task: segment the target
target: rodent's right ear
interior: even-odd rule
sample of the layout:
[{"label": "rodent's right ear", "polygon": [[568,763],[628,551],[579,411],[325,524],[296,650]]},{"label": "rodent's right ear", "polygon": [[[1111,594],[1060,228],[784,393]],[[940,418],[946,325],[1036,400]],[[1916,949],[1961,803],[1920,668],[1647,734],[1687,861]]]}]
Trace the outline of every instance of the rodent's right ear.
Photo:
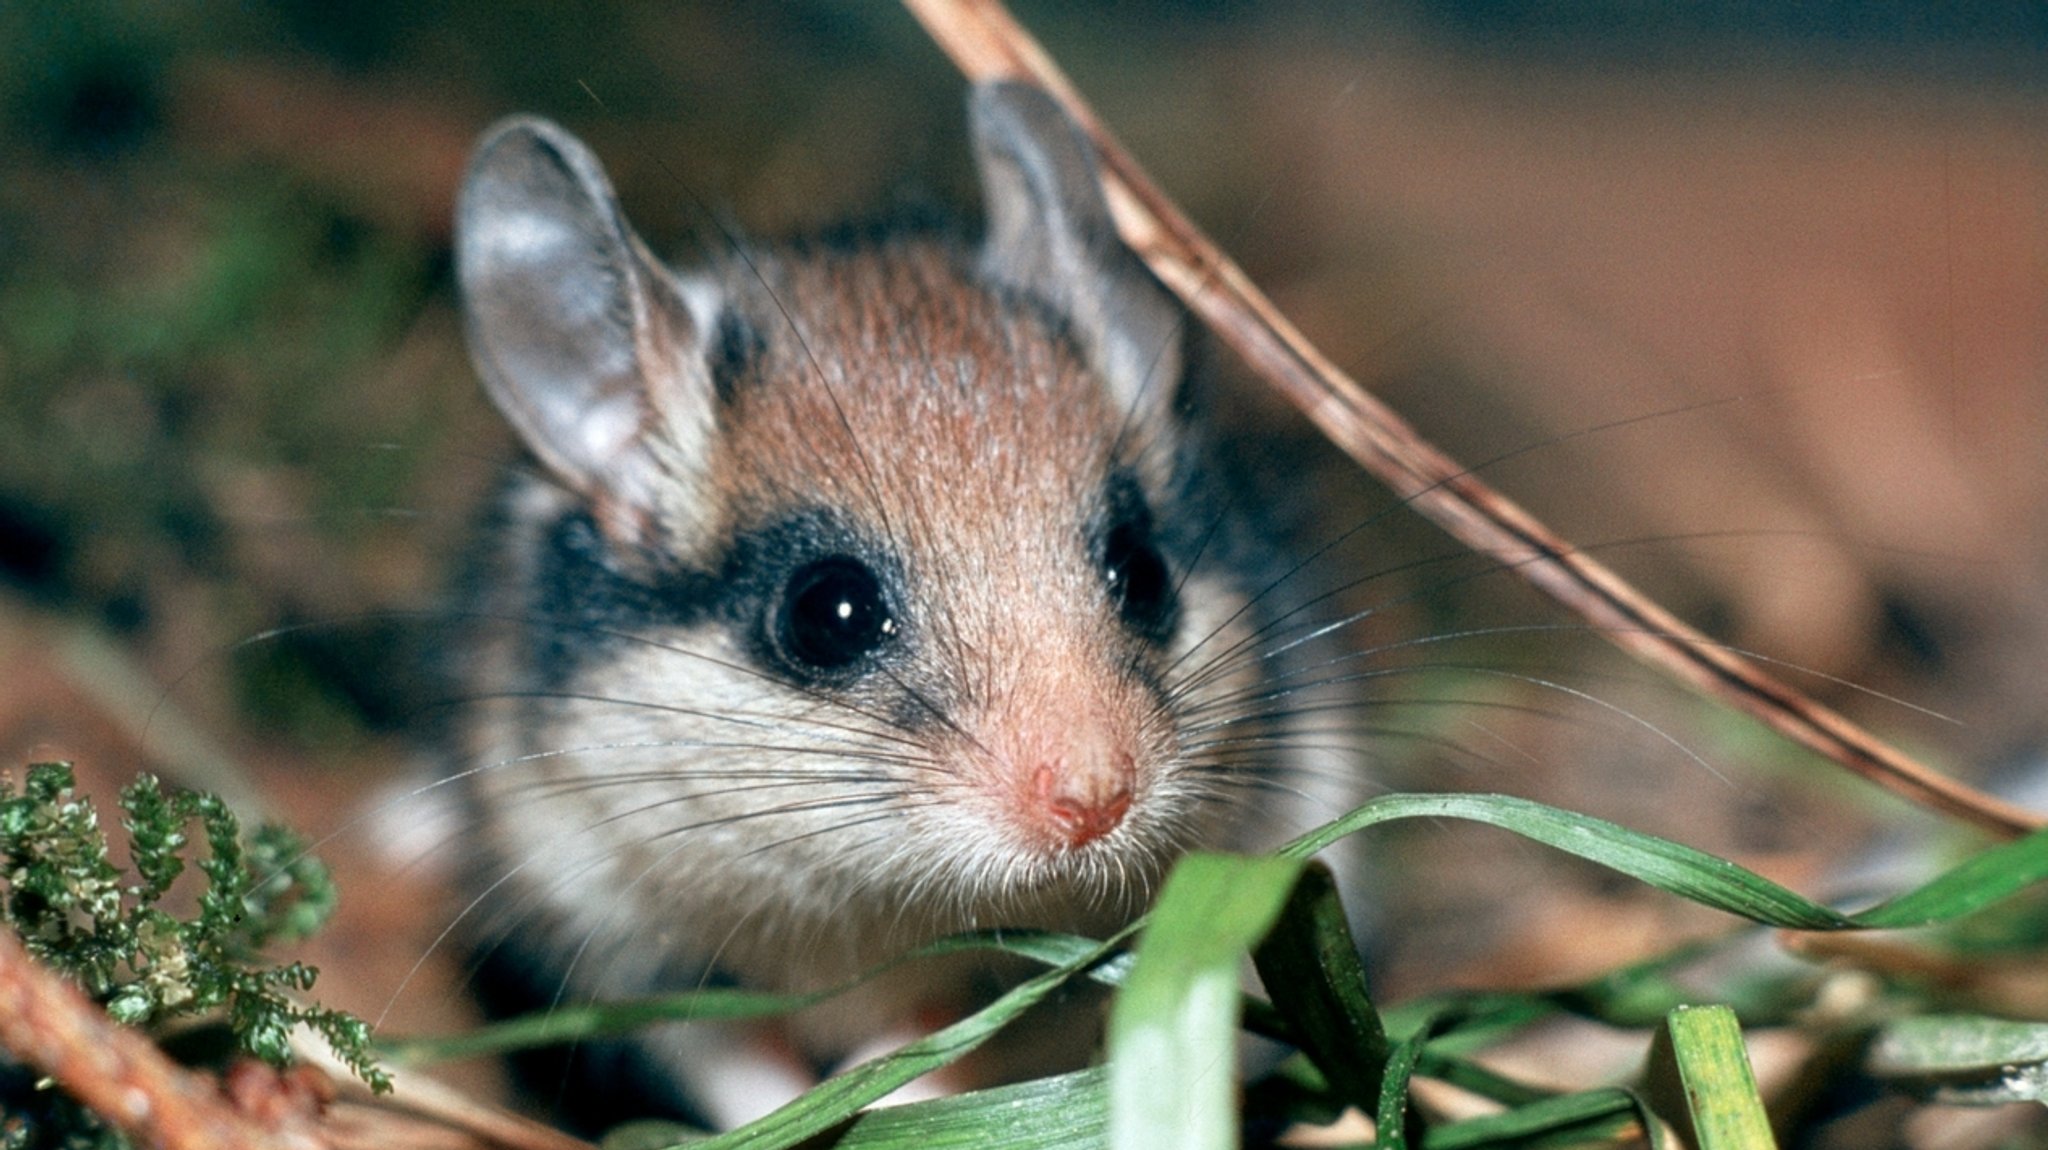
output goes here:
[{"label": "rodent's right ear", "polygon": [[690,302],[709,312],[716,302],[687,299],[683,284],[654,258],[626,223],[606,174],[590,151],[570,133],[545,120],[520,117],[499,122],[479,142],[462,185],[456,217],[456,262],[471,357],[492,399],[532,452],[563,482],[590,500],[604,529],[622,542],[651,543],[657,480],[688,481],[676,468],[703,460],[713,417],[712,388],[701,348],[714,317],[694,314]]},{"label": "rodent's right ear", "polygon": [[1046,92],[1027,83],[1011,80],[978,84],[969,99],[972,135],[987,202],[989,231],[981,258],[984,274],[1039,297],[1065,315],[1119,407],[1157,428],[1162,427],[1176,400],[1183,369],[1183,314],[1178,304],[1120,238],[1100,183],[1094,150],[1082,131]]}]

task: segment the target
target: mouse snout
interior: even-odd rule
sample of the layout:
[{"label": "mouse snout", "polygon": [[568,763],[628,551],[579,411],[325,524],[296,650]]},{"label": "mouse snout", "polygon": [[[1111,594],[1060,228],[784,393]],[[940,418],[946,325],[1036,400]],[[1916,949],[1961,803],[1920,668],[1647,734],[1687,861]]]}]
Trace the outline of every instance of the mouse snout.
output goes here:
[{"label": "mouse snout", "polygon": [[1006,847],[1040,863],[1116,849],[1128,841],[1151,841],[1151,834],[1131,835],[1145,818],[1162,764],[1172,757],[1145,687],[1112,667],[1095,651],[1041,647],[1039,657],[981,691],[980,706],[959,713],[959,780],[967,785],[967,801]]},{"label": "mouse snout", "polygon": [[1120,825],[1131,804],[1136,763],[1127,751],[1096,748],[1095,752],[1077,760],[1041,762],[1032,772],[1029,819],[1037,822],[1038,837],[1064,849],[1076,849],[1107,835]]},{"label": "mouse snout", "polygon": [[1139,766],[1129,733],[1103,715],[1070,712],[1059,721],[1039,719],[984,742],[998,821],[1030,851],[1052,856],[1078,850],[1111,835],[1127,820],[1139,788]]}]

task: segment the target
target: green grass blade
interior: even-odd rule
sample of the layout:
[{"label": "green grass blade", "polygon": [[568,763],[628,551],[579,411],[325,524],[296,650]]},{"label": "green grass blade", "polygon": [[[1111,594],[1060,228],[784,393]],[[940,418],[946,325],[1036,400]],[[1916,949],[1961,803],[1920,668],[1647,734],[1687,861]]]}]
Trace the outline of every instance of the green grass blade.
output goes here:
[{"label": "green grass blade", "polygon": [[1847,916],[1818,905],[1739,866],[1690,847],[1587,816],[1504,795],[1447,795],[1401,794],[1375,800],[1282,849],[1288,855],[1306,857],[1356,829],[1404,818],[1454,818],[1496,826],[1628,875],[1660,889],[1700,903],[1774,925],[1812,929],[1837,929],[1855,925]]},{"label": "green grass blade", "polygon": [[1340,1097],[1364,1110],[1372,1107],[1391,1047],[1380,1019],[1370,1000],[1364,968],[1333,878],[1327,869],[1316,864],[1303,872],[1273,930],[1254,952],[1254,962],[1271,1001],[1288,1022],[1304,1052],[1312,1058]]},{"label": "green grass blade", "polygon": [[1136,961],[1113,1007],[1109,1029],[1111,1142],[1119,1150],[1222,1150],[1237,1143],[1235,1050],[1240,1003],[1238,968],[1246,952],[1272,928],[1304,864],[1296,860],[1197,854],[1181,860],[1169,877],[1138,946]]},{"label": "green grass blade", "polygon": [[1521,1150],[1547,1145],[1577,1145],[1589,1141],[1610,1139],[1634,1127],[1656,1131],[1654,1119],[1640,1100],[1630,1092],[1617,1088],[1606,1088],[1539,1100],[1503,1113],[1444,1125],[1430,1131],[1422,1141],[1423,1150],[1480,1150],[1485,1147],[1511,1145]]},{"label": "green grass blade", "polygon": [[1425,1052],[1425,1046],[1436,1023],[1432,1021],[1421,1030],[1392,1046],[1386,1063],[1375,1113],[1376,1150],[1407,1150],[1409,1143],[1407,1135],[1409,1091],[1413,1076]]},{"label": "green grass blade", "polygon": [[[994,951],[1023,957],[1051,967],[1073,962],[1100,949],[1099,941],[1044,931],[973,932],[941,939],[874,968],[840,986],[809,994],[775,994],[720,987],[617,1001],[564,1005],[447,1036],[379,1038],[375,1044],[380,1056],[398,1065],[423,1065],[441,1061],[500,1055],[517,1051],[626,1035],[661,1022],[706,1023],[743,1021],[791,1014],[818,1004],[900,966],[935,957],[971,951]],[[1106,985],[1119,985],[1129,966],[1129,955],[1117,955],[1085,967],[1088,978]]]},{"label": "green grass blade", "polygon": [[1337,1121],[1343,1113],[1344,1104],[1334,1097],[1320,1070],[1304,1055],[1297,1053],[1282,1060],[1267,1073],[1246,1084],[1242,1097],[1242,1112],[1246,1123],[1257,1123],[1268,1129],[1279,1129],[1295,1123],[1325,1126]]},{"label": "green grass blade", "polygon": [[1089,1070],[928,1101],[864,1111],[847,1131],[832,1142],[833,1150],[1098,1150],[1106,1144],[1109,1129],[1107,1073],[1102,1067]]},{"label": "green grass blade", "polygon": [[[1343,836],[1397,818],[1454,818],[1496,826],[1708,906],[1772,926],[1819,930],[1925,925],[1980,910],[2048,876],[2048,831],[1982,852],[1917,890],[1852,916],[1818,904],[1743,868],[1689,847],[1601,820],[1504,795],[1392,795],[1373,801],[1263,860],[1195,855],[1176,869],[1145,929],[1145,946],[1137,958],[1115,954],[1137,925],[1105,943],[1030,932],[948,938],[900,961],[963,949],[998,949],[1052,965],[986,1009],[889,1056],[843,1074],[761,1121],[706,1144],[718,1148],[783,1146],[849,1122],[862,1106],[967,1052],[1064,981],[1080,975],[1123,986],[1112,1017],[1108,1121],[1119,1146],[1223,1147],[1235,1142],[1234,1033],[1246,1007],[1237,989],[1237,963],[1281,917],[1305,858]],[[1362,971],[1349,967],[1335,897],[1307,892],[1287,914],[1281,938],[1265,949],[1280,1008],[1258,1021],[1311,1051],[1345,1097],[1354,1097],[1389,1051],[1376,1039]],[[649,1020],[755,1018],[802,1008],[830,995],[777,996],[719,989],[644,1003],[556,1011],[553,1019],[462,1040],[466,1050],[502,1049],[544,1040],[564,1041],[633,1029]],[[1402,1144],[1407,1078],[1427,1055],[1417,1034],[1396,1048],[1376,1108],[1395,1121],[1381,1136]],[[1659,986],[1620,987],[1642,993],[1631,1010],[1656,997]],[[447,1054],[450,1048],[414,1042],[406,1053]],[[1483,1025],[1490,1015],[1474,1007],[1462,1024]]]},{"label": "green grass blade", "polygon": [[1880,1031],[1869,1055],[1870,1070],[1875,1076],[1934,1090],[1941,1100],[1953,1103],[1987,1105],[2026,1101],[2048,1103],[2048,1023],[2019,1021],[1967,1015],[1933,1015],[1895,1020]]},{"label": "green grass blade", "polygon": [[1516,1108],[1554,1099],[1562,1092],[1532,1085],[1499,1073],[1479,1063],[1443,1053],[1437,1043],[1430,1043],[1418,1065],[1417,1075],[1452,1084],[1473,1094]]},{"label": "green grass blade", "polygon": [[1427,1026],[1438,1025],[1446,1015],[1454,1020],[1432,1043],[1438,1053],[1467,1054],[1486,1047],[1560,1011],[1544,994],[1484,991],[1452,991],[1387,1006],[1380,1014],[1390,1037],[1405,1038]]},{"label": "green grass blade", "polygon": [[949,1064],[974,1049],[1025,1010],[1038,1003],[1064,983],[1113,953],[1136,927],[1121,932],[1096,947],[1024,981],[979,1012],[912,1043],[891,1054],[835,1075],[794,1101],[748,1125],[693,1145],[691,1150],[759,1150],[789,1146],[846,1122],[863,1108],[918,1077]]},{"label": "green grass blade", "polygon": [[1853,916],[1860,925],[1888,928],[1916,927],[1952,920],[1996,903],[2048,877],[2048,830],[1980,851],[1923,886]]},{"label": "green grass blade", "polygon": [[1776,1144],[1757,1089],[1738,1021],[1731,1009],[1718,1005],[1680,1008],[1669,1015],[1666,1023],[1670,1048],[1695,1134],[1694,1144],[1700,1150],[1775,1150]]},{"label": "green grass blade", "polygon": [[821,1001],[826,995],[782,995],[716,987],[687,993],[616,1002],[564,1005],[446,1036],[377,1039],[378,1053],[398,1066],[416,1066],[442,1061],[488,1056],[630,1033],[661,1022],[716,1022],[754,1019],[792,1013]]},{"label": "green grass blade", "polygon": [[1282,849],[1289,857],[1307,857],[1349,834],[1382,822],[1411,818],[1455,818],[1496,826],[1630,876],[1667,892],[1768,925],[1792,929],[1829,930],[1918,926],[1951,919],[1983,908],[2048,877],[2048,830],[1984,851],[1923,887],[1858,914],[1846,914],[1821,905],[1737,865],[1695,849],[1602,820],[1510,796],[1400,794],[1376,799]]}]

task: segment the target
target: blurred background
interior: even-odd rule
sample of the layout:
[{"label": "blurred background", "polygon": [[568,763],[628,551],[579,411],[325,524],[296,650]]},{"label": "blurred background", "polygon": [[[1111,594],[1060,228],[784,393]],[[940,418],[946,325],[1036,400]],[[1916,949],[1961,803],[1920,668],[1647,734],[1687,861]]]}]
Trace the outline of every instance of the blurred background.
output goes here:
[{"label": "blurred background", "polygon": [[[1329,354],[1459,458],[1678,611],[1948,770],[1983,779],[2036,755],[2048,658],[2048,465],[2048,8],[2011,4],[1127,2],[1015,6],[1132,150]],[[974,216],[957,76],[904,13],[886,4],[0,0],[0,661],[0,765],[70,757],[98,790],[148,766],[329,835],[411,767],[405,732],[424,706],[410,642],[510,441],[479,395],[459,341],[448,254],[450,204],[470,140],[497,115],[524,110],[561,119],[603,156],[640,231],[684,261],[719,222],[770,237],[915,201]],[[1374,777],[1387,786],[1513,790],[1688,840],[1810,889],[1875,825],[1925,837],[1933,822],[1630,667],[1553,610],[1405,514],[1239,373],[1231,407],[1273,515],[1310,542],[1379,517],[1310,573],[1324,587],[1386,571],[1345,598],[1381,606],[1359,641],[1403,645],[1376,656]],[[1388,987],[1569,978],[1719,924],[1492,833],[1427,826],[1384,836]],[[453,1001],[427,973],[393,996],[448,914],[346,832],[325,847],[350,898],[357,927],[327,942],[330,996],[406,1030],[444,1026]]]}]

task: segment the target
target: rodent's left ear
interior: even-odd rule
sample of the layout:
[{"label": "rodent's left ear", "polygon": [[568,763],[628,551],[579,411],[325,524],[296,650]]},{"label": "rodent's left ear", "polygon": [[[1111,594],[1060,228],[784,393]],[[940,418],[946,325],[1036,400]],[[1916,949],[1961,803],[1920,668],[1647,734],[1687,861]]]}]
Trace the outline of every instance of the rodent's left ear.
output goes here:
[{"label": "rodent's left ear", "polygon": [[972,133],[988,214],[987,237],[980,257],[982,273],[992,280],[1037,296],[1065,315],[1121,408],[1148,420],[1169,415],[1184,367],[1184,311],[1119,237],[1098,177],[1094,151],[1080,130],[1046,92],[1020,81],[977,84],[970,97]]}]

